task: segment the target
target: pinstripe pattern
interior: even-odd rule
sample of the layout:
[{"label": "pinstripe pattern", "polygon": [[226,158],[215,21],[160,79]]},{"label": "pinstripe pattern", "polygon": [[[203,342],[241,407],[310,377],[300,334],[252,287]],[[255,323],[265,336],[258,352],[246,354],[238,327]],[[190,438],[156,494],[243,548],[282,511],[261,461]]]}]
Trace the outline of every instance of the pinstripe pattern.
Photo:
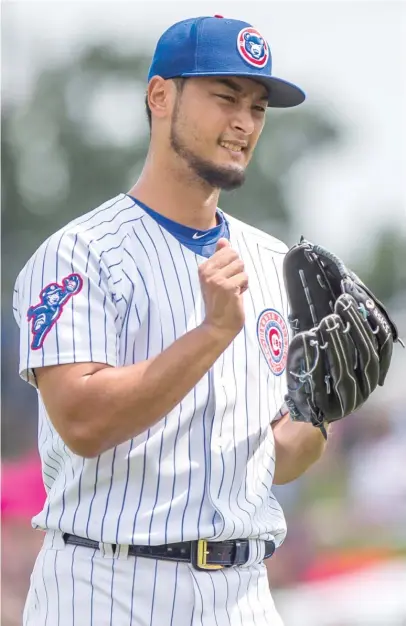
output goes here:
[{"label": "pinstripe pattern", "polygon": [[[258,315],[266,308],[274,308],[287,319],[287,300],[282,281],[282,261],[287,248],[279,241],[228,216],[231,243],[243,259],[250,279],[250,288],[245,295],[246,326],[192,391],[168,415],[144,433],[93,459],[82,459],[71,452],[56,433],[39,396],[39,442],[47,499],[43,511],[34,517],[33,526],[50,531],[59,530],[110,543],[161,543],[191,540],[200,537],[222,539],[250,537],[283,541],[287,530],[283,514],[271,491],[275,460],[274,443],[270,422],[282,403],[285,390],[284,376],[274,377],[260,349],[256,332]],[[35,386],[33,368],[58,363],[95,361],[117,366],[132,364],[157,355],[178,338],[201,323],[205,314],[197,268],[206,259],[183,245],[123,193],[50,237],[23,269],[17,281],[13,307],[21,330],[20,375]],[[171,571],[174,596],[168,607],[168,624],[267,624],[267,615],[275,611],[262,583],[266,573],[259,565],[203,575],[180,565]],[[52,623],[81,623],[75,609],[80,597],[87,607],[87,624],[111,623],[119,618],[121,601],[110,605],[100,591],[121,590],[122,558],[106,566],[107,560],[79,547],[76,554],[65,548],[44,559],[44,584],[35,576],[38,609],[43,617],[48,602],[44,590],[53,588],[52,598],[59,603]],[[63,313],[47,337],[41,351],[30,350],[30,327],[25,317],[29,305],[35,303],[44,284],[60,281],[72,271],[83,276],[83,289],[66,303]],[[144,608],[154,598],[154,606],[159,607],[161,571],[170,566],[162,562],[145,565],[142,558],[126,572],[128,623],[140,624],[137,596]],[[184,609],[185,596],[174,592],[187,574],[191,600],[189,615]],[[165,624],[158,608],[149,605],[150,623]],[[70,587],[76,598],[70,608],[66,605],[65,588]],[[145,589],[142,599],[138,594],[139,587]],[[80,587],[86,580],[87,594]]]},{"label": "pinstripe pattern", "polygon": [[53,539],[50,532],[35,565],[23,622],[24,626],[72,626],[76,624],[92,626],[190,626],[195,602],[193,585],[188,565],[147,559],[122,558],[102,557],[100,552],[74,546],[63,546],[60,537],[52,547]]}]

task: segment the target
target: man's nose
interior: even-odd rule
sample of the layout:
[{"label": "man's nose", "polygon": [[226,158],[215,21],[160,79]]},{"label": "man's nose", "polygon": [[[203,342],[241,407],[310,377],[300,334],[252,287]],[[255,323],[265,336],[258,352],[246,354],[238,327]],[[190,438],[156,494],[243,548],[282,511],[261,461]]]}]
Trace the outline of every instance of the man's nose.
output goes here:
[{"label": "man's nose", "polygon": [[247,106],[241,106],[235,113],[232,125],[233,129],[238,130],[246,135],[250,135],[254,132],[255,125],[252,113],[251,108]]}]

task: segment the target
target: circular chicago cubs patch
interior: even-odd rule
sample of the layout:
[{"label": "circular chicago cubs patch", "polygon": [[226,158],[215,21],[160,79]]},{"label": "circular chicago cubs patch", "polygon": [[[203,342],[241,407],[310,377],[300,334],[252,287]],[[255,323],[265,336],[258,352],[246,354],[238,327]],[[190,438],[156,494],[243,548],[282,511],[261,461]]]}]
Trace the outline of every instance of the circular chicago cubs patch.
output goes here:
[{"label": "circular chicago cubs patch", "polygon": [[269,57],[269,51],[267,43],[260,33],[255,29],[251,27],[246,27],[240,31],[237,37],[237,47],[240,54],[245,61],[251,65],[258,68],[263,68],[267,64]]},{"label": "circular chicago cubs patch", "polygon": [[277,376],[281,375],[285,370],[287,359],[289,338],[287,325],[283,317],[274,309],[269,309],[264,310],[259,316],[257,324],[257,333],[259,342],[264,356],[273,374]]}]

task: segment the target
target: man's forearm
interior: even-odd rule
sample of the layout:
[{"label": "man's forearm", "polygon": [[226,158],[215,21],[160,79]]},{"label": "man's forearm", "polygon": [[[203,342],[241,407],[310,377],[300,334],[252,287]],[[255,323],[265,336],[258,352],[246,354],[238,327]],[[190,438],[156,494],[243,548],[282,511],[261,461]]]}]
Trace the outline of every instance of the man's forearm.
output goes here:
[{"label": "man's forearm", "polygon": [[275,467],[274,484],[284,484],[292,481],[300,476],[312,465],[320,458],[325,448],[326,441],[319,429],[308,423],[293,422],[288,413],[284,417],[274,424],[273,429],[275,444]]},{"label": "man's forearm", "polygon": [[[48,394],[47,409],[55,426],[69,447],[78,454],[85,457],[93,457],[147,430],[168,413],[185,397],[208,371],[232,339],[203,324],[180,338],[159,355],[146,361],[123,367],[101,367],[90,375],[86,375],[86,369],[78,380],[70,381],[67,387],[70,391],[60,390],[57,397],[52,392]],[[66,378],[69,379],[71,365],[55,367],[66,368]],[[64,416],[59,425],[56,421],[61,412],[63,406]]]}]

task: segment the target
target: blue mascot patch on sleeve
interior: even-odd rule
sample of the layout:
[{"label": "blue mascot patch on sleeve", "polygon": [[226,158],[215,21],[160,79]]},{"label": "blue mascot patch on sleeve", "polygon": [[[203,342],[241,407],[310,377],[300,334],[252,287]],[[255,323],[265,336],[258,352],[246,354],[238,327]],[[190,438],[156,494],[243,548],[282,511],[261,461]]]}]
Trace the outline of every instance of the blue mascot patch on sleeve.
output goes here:
[{"label": "blue mascot patch on sleeve", "polygon": [[41,349],[47,335],[60,317],[66,304],[70,298],[80,292],[83,286],[83,279],[79,274],[73,273],[64,278],[61,286],[57,283],[50,283],[41,290],[40,295],[40,302],[34,306],[30,306],[27,312],[27,319],[32,322],[31,330],[33,337],[31,344],[31,349],[36,350]]}]

